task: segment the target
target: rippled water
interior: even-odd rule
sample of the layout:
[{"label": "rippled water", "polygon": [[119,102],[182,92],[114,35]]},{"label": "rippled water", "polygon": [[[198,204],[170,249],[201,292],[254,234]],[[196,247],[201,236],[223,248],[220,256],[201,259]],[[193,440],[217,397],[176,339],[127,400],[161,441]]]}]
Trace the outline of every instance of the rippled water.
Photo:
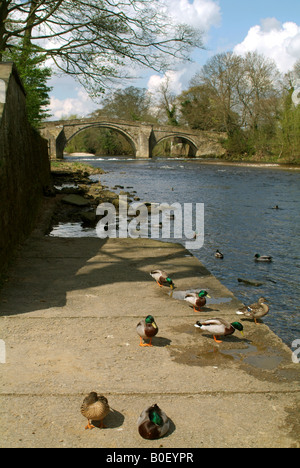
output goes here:
[{"label": "rippled water", "polygon": [[[254,302],[263,294],[270,302],[270,313],[264,320],[290,347],[295,339],[300,339],[299,281],[300,277],[299,244],[300,218],[300,171],[280,170],[271,167],[265,168],[219,165],[207,165],[195,160],[139,160],[87,158],[79,158],[108,172],[100,177],[101,181],[111,188],[117,185],[134,188],[142,202],[191,203],[205,203],[205,244],[200,250],[191,251],[211,272],[241,300],[247,304]],[[253,258],[255,253],[273,255],[273,262],[269,264],[256,263]],[[258,281],[264,284],[259,287],[248,286],[238,282],[237,277]],[[91,231],[82,231],[77,227],[71,235],[94,235]],[[215,259],[214,254],[217,248],[224,253],[224,260]],[[277,204],[279,209],[272,209]]]}]

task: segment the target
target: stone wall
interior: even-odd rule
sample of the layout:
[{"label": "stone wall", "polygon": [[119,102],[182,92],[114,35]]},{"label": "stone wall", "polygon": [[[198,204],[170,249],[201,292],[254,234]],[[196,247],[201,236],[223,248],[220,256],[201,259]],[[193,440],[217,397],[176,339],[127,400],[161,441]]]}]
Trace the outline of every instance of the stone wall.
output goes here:
[{"label": "stone wall", "polygon": [[26,108],[26,95],[16,69],[12,63],[0,63],[0,273],[4,269],[16,246],[26,238],[34,226],[45,188],[51,185],[50,167],[47,142],[32,128],[27,119]]}]

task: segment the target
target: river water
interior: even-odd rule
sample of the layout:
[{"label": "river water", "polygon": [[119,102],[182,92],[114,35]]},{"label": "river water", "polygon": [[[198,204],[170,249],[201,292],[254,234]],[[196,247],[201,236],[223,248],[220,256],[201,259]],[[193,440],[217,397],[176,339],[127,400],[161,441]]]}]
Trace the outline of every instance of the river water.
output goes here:
[{"label": "river water", "polygon": [[[124,190],[135,190],[141,202],[166,203],[204,203],[204,246],[200,249],[191,251],[236,297],[246,304],[254,303],[261,295],[268,299],[270,307],[270,314],[264,318],[265,323],[291,348],[294,340],[300,339],[300,309],[299,305],[300,253],[299,245],[300,217],[300,172],[295,170],[285,170],[268,167],[253,167],[205,164],[199,160],[158,159],[144,160],[132,160],[120,158],[72,158],[68,160],[79,160],[103,169],[107,172],[99,177],[101,182],[111,188],[117,185],[124,186]],[[258,263],[253,260],[256,253],[263,255],[267,254],[273,257],[273,263]],[[72,236],[87,236],[95,235],[95,231],[85,231],[73,225]],[[238,278],[249,279],[264,283],[258,287],[238,282]],[[224,260],[216,259],[214,255],[217,248],[224,254]],[[51,235],[63,235],[57,228]],[[273,209],[277,204],[280,209]]]}]

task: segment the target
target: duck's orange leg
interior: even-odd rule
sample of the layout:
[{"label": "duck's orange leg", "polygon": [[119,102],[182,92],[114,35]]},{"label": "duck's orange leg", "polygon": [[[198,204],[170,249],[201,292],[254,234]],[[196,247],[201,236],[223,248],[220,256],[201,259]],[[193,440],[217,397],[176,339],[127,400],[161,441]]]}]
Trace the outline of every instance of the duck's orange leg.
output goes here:
[{"label": "duck's orange leg", "polygon": [[222,341],[218,340],[216,336],[214,336],[214,339],[216,343],[222,343]]},{"label": "duck's orange leg", "polygon": [[88,424],[85,428],[85,430],[90,429],[88,430],[93,430],[91,429],[95,428],[95,426],[91,424],[90,420],[88,420]]},{"label": "duck's orange leg", "polygon": [[151,343],[151,338],[150,341],[149,345],[148,343],[143,343],[143,341],[141,337],[140,338],[140,342],[139,346],[144,347],[152,347],[153,345]]}]

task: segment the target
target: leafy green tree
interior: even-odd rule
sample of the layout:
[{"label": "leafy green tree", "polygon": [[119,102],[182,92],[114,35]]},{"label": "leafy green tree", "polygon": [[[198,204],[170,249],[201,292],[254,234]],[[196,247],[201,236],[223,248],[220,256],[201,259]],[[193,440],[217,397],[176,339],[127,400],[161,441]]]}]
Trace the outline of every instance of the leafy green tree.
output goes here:
[{"label": "leafy green tree", "polygon": [[[51,69],[40,65],[39,55],[31,51],[30,45],[22,50],[15,49],[10,53],[5,54],[4,58],[14,62],[16,66],[26,92],[26,103],[28,119],[31,124],[35,127],[38,128],[43,120],[46,120],[50,115],[47,107],[49,106],[50,102],[49,94],[52,88],[47,85],[47,83],[51,76]],[[26,54],[23,53],[26,49]]]},{"label": "leafy green tree", "polygon": [[243,73],[242,62],[242,58],[230,52],[226,53],[218,54],[211,58],[203,67],[199,74],[193,79],[192,84],[205,85],[209,92],[212,100],[213,99],[216,110],[219,114],[223,127],[229,135],[240,125],[238,110],[239,101],[237,93],[237,85],[241,78]]},{"label": "leafy green tree", "polygon": [[[284,91],[281,110],[276,131],[276,135],[273,142],[274,151],[278,158],[284,162],[295,162],[299,163],[300,159],[300,105],[296,105],[293,101],[292,96],[295,89],[292,82],[290,87]],[[295,66],[295,70],[297,70]]]},{"label": "leafy green tree", "polygon": [[118,89],[112,92],[103,99],[101,109],[93,114],[91,115],[106,115],[112,118],[117,118],[126,120],[141,121],[155,121],[150,112],[150,97],[146,89],[139,88],[131,86],[124,89]]},{"label": "leafy green tree", "polygon": [[216,104],[215,101],[214,96],[209,88],[204,83],[203,85],[193,86],[183,92],[179,97],[181,113],[181,119],[182,123],[187,124],[193,129],[204,130],[225,131],[225,128]]}]

